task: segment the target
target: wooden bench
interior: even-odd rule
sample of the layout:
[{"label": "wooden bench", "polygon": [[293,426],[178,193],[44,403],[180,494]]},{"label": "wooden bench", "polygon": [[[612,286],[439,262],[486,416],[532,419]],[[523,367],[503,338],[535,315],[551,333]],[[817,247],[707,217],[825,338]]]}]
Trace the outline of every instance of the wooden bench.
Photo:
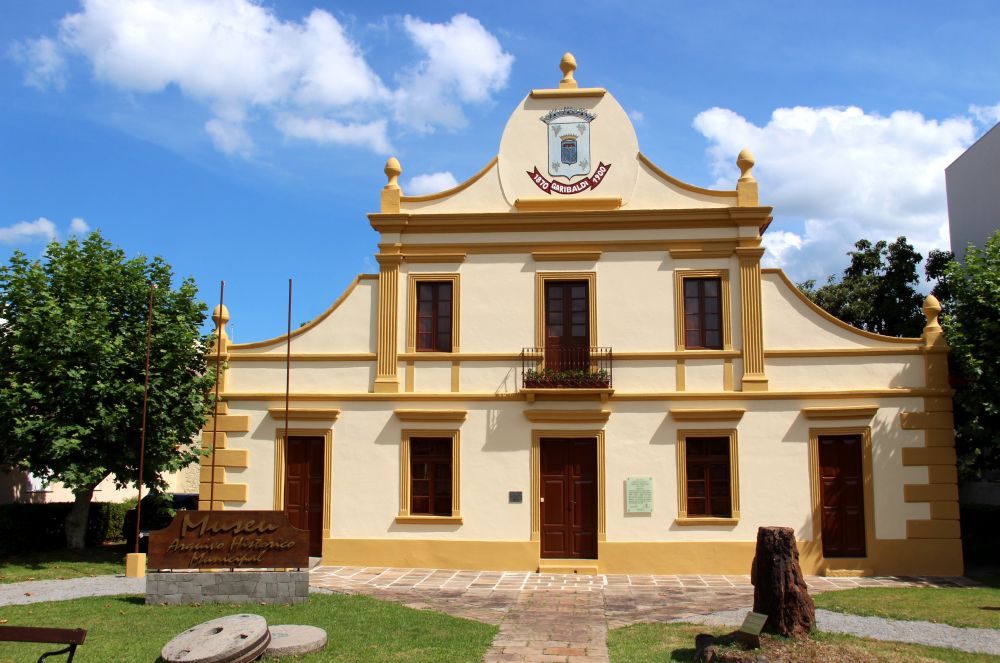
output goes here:
[{"label": "wooden bench", "polygon": [[22,642],[52,644],[63,644],[68,646],[62,649],[42,654],[38,659],[38,663],[49,657],[68,653],[67,663],[73,660],[77,646],[83,644],[87,633],[86,629],[72,629],[0,625],[0,642]]}]

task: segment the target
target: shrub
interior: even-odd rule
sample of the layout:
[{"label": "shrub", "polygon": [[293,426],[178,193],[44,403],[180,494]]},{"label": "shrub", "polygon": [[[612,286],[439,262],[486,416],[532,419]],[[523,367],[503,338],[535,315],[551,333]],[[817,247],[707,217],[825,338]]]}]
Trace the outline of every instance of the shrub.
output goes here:
[{"label": "shrub", "polygon": [[[57,502],[56,503],[34,504],[16,503],[0,505],[0,531],[7,533],[6,537],[0,537],[0,555],[58,549],[66,547],[64,523],[72,502]],[[120,503],[94,502],[90,504],[86,538],[86,546],[94,546],[120,540],[127,504]]]}]

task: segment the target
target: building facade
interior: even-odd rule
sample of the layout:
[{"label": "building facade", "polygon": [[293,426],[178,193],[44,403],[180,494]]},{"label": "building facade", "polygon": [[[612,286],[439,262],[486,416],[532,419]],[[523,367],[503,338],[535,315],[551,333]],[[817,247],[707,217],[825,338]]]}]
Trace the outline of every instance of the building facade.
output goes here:
[{"label": "building facade", "polygon": [[945,169],[951,248],[957,258],[963,259],[967,246],[971,243],[980,248],[984,247],[987,239],[1000,228],[1000,161],[1000,125],[995,125]]},{"label": "building facade", "polygon": [[[398,184],[401,166],[390,158],[380,211],[368,216],[379,237],[378,274],[360,274],[326,312],[286,337],[236,345],[221,339],[226,364],[219,415],[206,424],[203,443],[216,449],[201,465],[202,508],[279,509],[313,533],[313,551],[329,564],[585,572],[748,573],[759,526],[794,527],[806,573],[962,573],[947,353],[933,300],[924,307],[929,320],[922,338],[888,338],[854,329],[812,305],[780,271],[759,266],[772,209],[759,204],[751,154],[739,154],[740,178],[729,192],[703,189],[675,180],[642,154],[628,116],[607,90],[577,85],[573,57],[566,54],[558,87],[532,90],[515,109],[501,136],[498,155],[468,181],[436,195],[405,196]],[[286,354],[290,351],[290,377],[286,427]],[[222,308],[214,314],[223,331],[230,314]]]}]

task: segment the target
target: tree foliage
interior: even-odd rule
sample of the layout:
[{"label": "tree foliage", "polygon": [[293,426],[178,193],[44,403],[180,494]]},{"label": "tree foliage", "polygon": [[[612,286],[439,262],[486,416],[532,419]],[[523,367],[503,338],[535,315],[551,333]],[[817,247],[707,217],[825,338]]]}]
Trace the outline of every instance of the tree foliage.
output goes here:
[{"label": "tree foliage", "polygon": [[921,334],[925,321],[921,308],[924,297],[915,289],[919,282],[917,269],[922,257],[907,241],[904,235],[890,244],[883,240],[873,243],[864,238],[855,243],[855,250],[847,253],[852,259],[839,282],[832,274],[823,286],[816,288],[815,281],[807,281],[797,285],[811,300],[841,320],[866,331],[891,336],[917,337]]},{"label": "tree foliage", "polygon": [[205,305],[196,299],[196,286],[187,278],[174,289],[171,268],[160,258],[128,258],[96,232],[85,239],[50,243],[42,260],[31,260],[18,250],[0,272],[0,463],[63,483],[76,495],[76,505],[67,519],[67,544],[72,548],[83,547],[87,508],[95,486],[112,474],[119,486],[137,482],[145,368],[147,313],[150,283],[155,285],[144,474],[145,483],[151,486],[163,483],[158,473],[180,469],[199,458],[190,440],[204,423],[214,377],[206,365],[207,340],[198,330],[205,317]]},{"label": "tree foliage", "polygon": [[944,284],[949,294],[943,301],[942,325],[951,348],[951,357],[960,377],[956,397],[957,443],[963,474],[972,478],[981,478],[983,471],[1000,470],[1000,364],[997,359],[1000,355],[1000,230],[989,237],[984,248],[969,247],[963,262],[949,261],[944,268]]}]

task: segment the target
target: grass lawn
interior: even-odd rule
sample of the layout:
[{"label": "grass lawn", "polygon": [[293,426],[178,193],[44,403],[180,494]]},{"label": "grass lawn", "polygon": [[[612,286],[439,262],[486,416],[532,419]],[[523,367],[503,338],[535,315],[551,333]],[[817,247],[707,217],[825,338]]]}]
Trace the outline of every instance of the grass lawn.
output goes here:
[{"label": "grass lawn", "polygon": [[89,548],[77,553],[65,550],[26,553],[22,555],[13,555],[0,559],[0,583],[9,583],[33,580],[61,579],[113,574],[124,574],[124,560],[126,553],[126,545],[122,543]]},{"label": "grass lawn", "polygon": [[[88,628],[86,643],[77,649],[75,661],[101,663],[149,662],[157,660],[162,646],[187,628],[216,617],[245,612],[261,615],[271,624],[306,624],[327,629],[328,641],[326,650],[294,660],[360,662],[373,661],[454,663],[480,661],[497,631],[496,627],[435,612],[410,609],[396,604],[359,596],[312,594],[308,603],[293,606],[235,605],[173,606],[146,606],[140,596],[99,597],[19,606],[0,606],[0,621],[12,625]],[[0,663],[11,663],[37,659],[46,646],[4,643],[0,649]]]},{"label": "grass lawn", "polygon": [[1000,587],[972,587],[968,588],[864,588],[826,592],[813,596],[816,607],[849,614],[870,615],[905,620],[921,620],[957,626],[1000,629]]},{"label": "grass lawn", "polygon": [[[807,640],[795,641],[766,636],[762,637],[762,650],[744,653],[746,662],[756,661],[758,656],[763,655],[769,663],[905,663],[917,663],[927,661],[944,661],[954,663],[971,663],[1000,662],[1000,657],[918,645],[877,641],[844,635],[819,633]],[[731,629],[687,624],[640,624],[610,631],[608,644],[612,663],[651,663],[695,660],[694,638],[698,633],[725,634]]]}]

